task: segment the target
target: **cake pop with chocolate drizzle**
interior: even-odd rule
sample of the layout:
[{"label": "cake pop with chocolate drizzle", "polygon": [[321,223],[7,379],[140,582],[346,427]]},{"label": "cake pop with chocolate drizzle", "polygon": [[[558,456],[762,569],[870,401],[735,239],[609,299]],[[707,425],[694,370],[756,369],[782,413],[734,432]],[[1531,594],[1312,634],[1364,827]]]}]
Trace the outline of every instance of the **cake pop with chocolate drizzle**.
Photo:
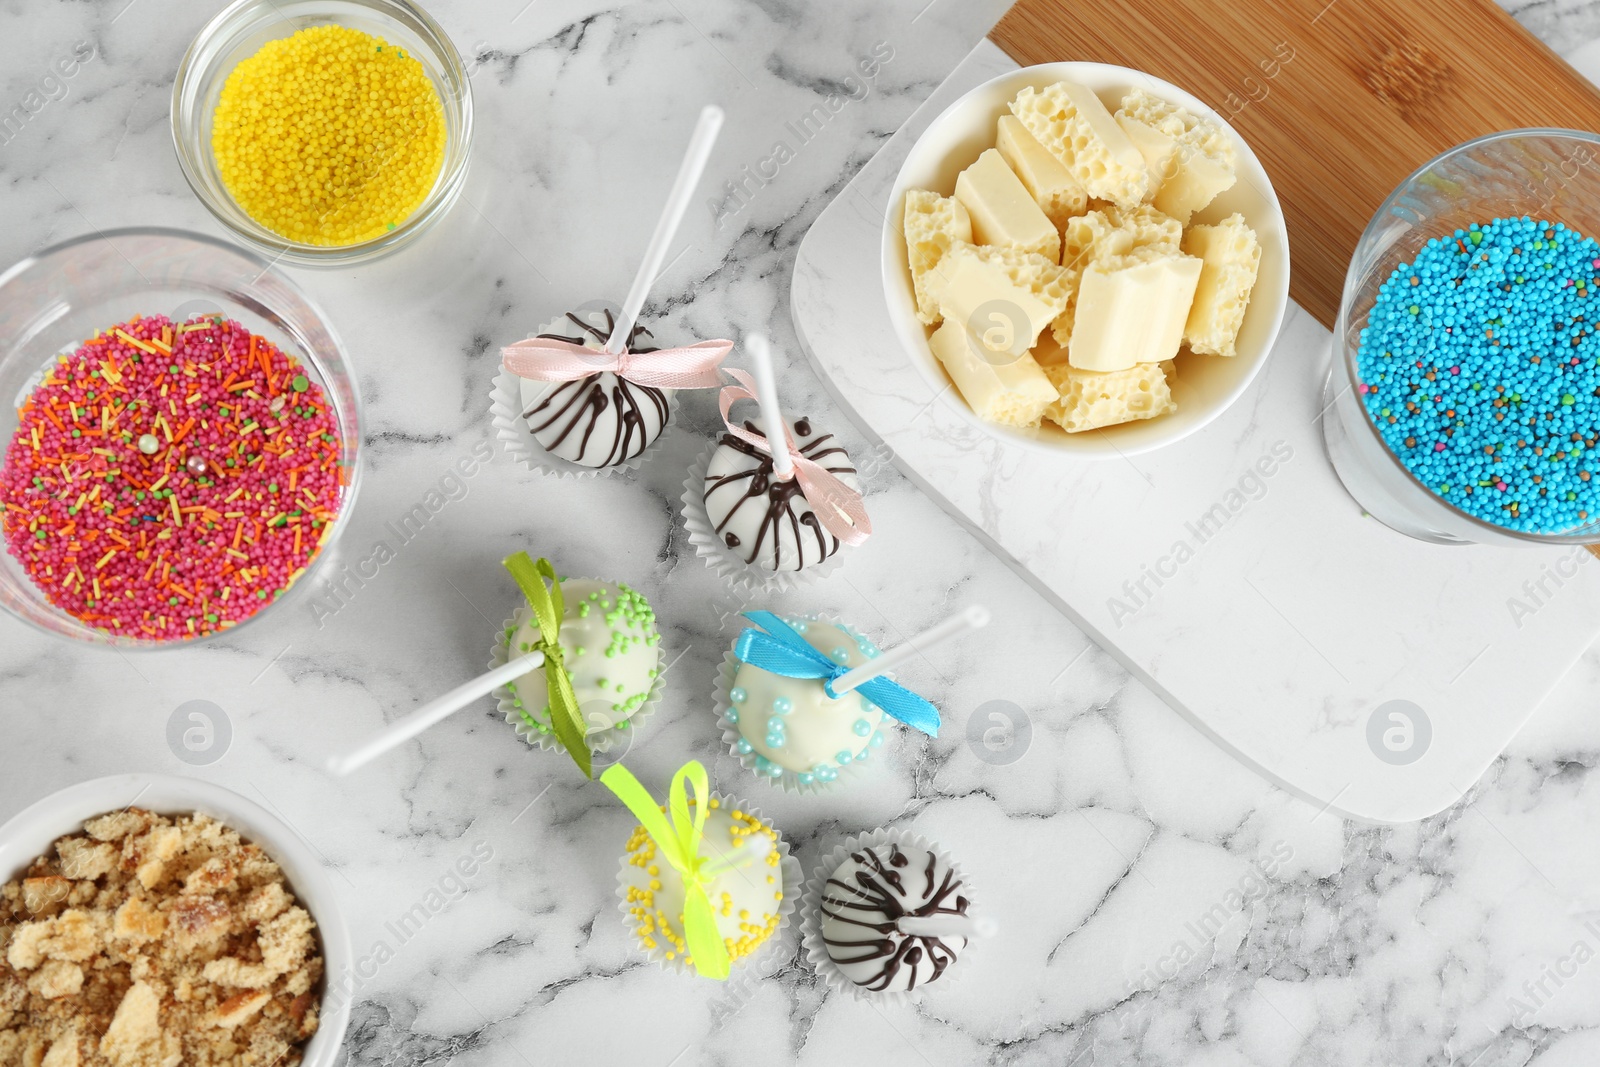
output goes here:
[{"label": "cake pop with chocolate drizzle", "polygon": [[[705,504],[711,524],[728,549],[738,554],[745,562],[774,571],[796,571],[828,559],[838,551],[842,542],[821,523],[798,478],[776,478],[773,454],[730,434],[723,434],[708,467],[705,488]],[[819,432],[809,419],[801,417],[792,424],[792,432],[800,454],[817,463],[851,489],[859,491],[856,468],[833,435]],[[765,433],[751,421],[744,422],[745,431],[765,440]]]},{"label": "cake pop with chocolate drizzle", "polygon": [[[637,339],[651,335],[635,325],[706,164],[724,117],[720,107],[703,108],[664,208],[619,311],[573,312],[541,328],[540,334],[502,349],[503,371],[520,378],[520,419],[543,450],[558,459],[588,469],[620,468],[634,461],[659,438],[671,413],[670,399],[675,389],[714,388],[721,384],[717,368],[732,346],[732,341],[713,340],[678,348],[639,347]],[[496,413],[510,401],[497,393]]]},{"label": "cake pop with chocolate drizzle", "polygon": [[[536,442],[554,456],[585,467],[600,468],[630,461],[655,442],[668,422],[672,390],[635,383],[610,370],[569,381],[540,381],[523,377],[520,382],[523,419]],[[603,349],[617,322],[609,309],[571,312],[541,327],[537,337],[577,344],[597,352]],[[658,351],[648,328],[635,324],[628,337],[627,348],[634,355]]]},{"label": "cake pop with chocolate drizzle", "polygon": [[[790,426],[779,409],[770,345],[765,335],[756,331],[747,338],[746,347],[755,375],[728,368],[736,384],[722,388],[718,404],[727,429],[707,462],[703,499],[707,520],[721,546],[746,565],[772,572],[797,572],[831,558],[843,543],[859,544],[871,534],[871,525],[863,504],[857,472],[846,451],[831,434],[820,432],[808,418],[799,418]],[[758,400],[761,422],[736,422],[730,417],[734,403],[750,399]]]},{"label": "cake pop with chocolate drizzle", "polygon": [[[967,945],[966,937],[917,931],[917,921],[943,917],[966,917],[970,903],[957,870],[938,852],[903,839],[858,848],[828,876],[821,893],[821,939],[828,955],[842,976],[868,992],[883,993],[907,992],[940,979]],[[938,924],[924,924],[924,931]]]}]

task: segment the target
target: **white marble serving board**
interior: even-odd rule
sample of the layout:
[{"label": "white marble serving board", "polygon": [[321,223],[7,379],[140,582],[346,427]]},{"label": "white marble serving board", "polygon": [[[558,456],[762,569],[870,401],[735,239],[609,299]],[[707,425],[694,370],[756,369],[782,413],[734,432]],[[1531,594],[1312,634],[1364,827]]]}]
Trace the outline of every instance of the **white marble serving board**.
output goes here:
[{"label": "white marble serving board", "polygon": [[[1306,312],[1292,305],[1266,369],[1236,406],[1204,430],[1165,450],[1128,459],[1084,463],[1023,450],[977,432],[959,416],[953,386],[937,394],[926,385],[894,338],[879,272],[881,234],[891,183],[917,135],[963,92],[1017,65],[985,39],[815,221],[798,254],[791,308],[802,345],[839,403],[867,433],[888,446],[902,471],[1145,683],[1224,746],[1291,790],[1350,817],[1389,822],[1425,818],[1460,799],[1600,630],[1600,568],[1586,550],[1443,547],[1410,540],[1365,517],[1342,489],[1325,455],[1320,420],[1331,335]],[[1386,704],[1409,700],[1422,713]]]}]

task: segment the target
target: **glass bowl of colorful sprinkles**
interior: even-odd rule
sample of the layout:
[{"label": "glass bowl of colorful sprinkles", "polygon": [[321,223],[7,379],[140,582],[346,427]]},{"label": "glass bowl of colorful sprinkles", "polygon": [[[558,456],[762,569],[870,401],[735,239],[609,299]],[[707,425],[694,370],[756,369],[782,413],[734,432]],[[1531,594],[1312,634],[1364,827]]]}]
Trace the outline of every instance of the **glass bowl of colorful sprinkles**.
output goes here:
[{"label": "glass bowl of colorful sprinkles", "polygon": [[1417,169],[1379,208],[1353,253],[1333,334],[1333,358],[1324,399],[1324,435],[1336,473],[1365,512],[1401,533],[1438,544],[1585,544],[1600,539],[1600,135],[1578,131],[1525,128],[1464,142]]},{"label": "glass bowl of colorful sprinkles", "polygon": [[359,481],[360,403],[340,342],[320,311],[262,257],[228,242],[175,230],[129,228],[77,238],[36,253],[0,275],[0,391],[9,401],[0,411],[0,503],[0,603],[15,616],[49,633],[88,643],[133,648],[167,648],[225,634],[301,594],[330,556],[349,516]]},{"label": "glass bowl of colorful sprinkles", "polygon": [[173,138],[180,166],[196,195],[231,232],[275,259],[305,266],[341,266],[390,253],[416,240],[450,210],[465,184],[473,125],[473,109],[468,74],[450,38],[427,13],[407,0],[235,0],[199,32],[177,70],[171,110]]}]

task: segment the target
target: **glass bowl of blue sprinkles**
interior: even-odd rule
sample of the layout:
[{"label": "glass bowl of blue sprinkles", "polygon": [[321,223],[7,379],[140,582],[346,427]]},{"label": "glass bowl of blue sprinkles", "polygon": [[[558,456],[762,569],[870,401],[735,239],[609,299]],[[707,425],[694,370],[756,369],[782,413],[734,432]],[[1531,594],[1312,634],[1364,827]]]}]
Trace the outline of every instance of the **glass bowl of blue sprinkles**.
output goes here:
[{"label": "glass bowl of blue sprinkles", "polygon": [[1382,203],[1353,253],[1333,334],[1333,357],[1324,397],[1324,434],[1334,467],[1346,488],[1368,514],[1401,533],[1440,544],[1554,544],[1600,542],[1600,135],[1571,130],[1523,129],[1490,135],[1460,144],[1417,169]]}]

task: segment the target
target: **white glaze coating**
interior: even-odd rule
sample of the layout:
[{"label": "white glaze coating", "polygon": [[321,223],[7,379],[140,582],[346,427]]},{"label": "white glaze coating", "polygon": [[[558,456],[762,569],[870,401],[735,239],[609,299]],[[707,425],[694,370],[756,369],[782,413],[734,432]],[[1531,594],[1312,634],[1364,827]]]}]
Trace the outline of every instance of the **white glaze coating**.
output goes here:
[{"label": "white glaze coating", "polygon": [[[587,734],[599,733],[629,719],[648,698],[660,666],[659,635],[649,605],[627,607],[630,598],[644,599],[623,585],[584,578],[563,580],[564,614],[559,639]],[[541,667],[511,683],[525,715],[541,728],[550,726],[545,669]],[[520,624],[510,640],[512,656],[535,648],[541,637],[530,609],[524,606],[517,614]],[[619,595],[624,602],[624,610],[618,610]]]},{"label": "white glaze coating", "polygon": [[[735,716],[740,733],[760,758],[790,772],[815,774],[826,780],[836,776],[839,765],[866,757],[872,748],[882,745],[881,726],[885,713],[858,691],[836,699],[828,696],[820,679],[789,679],[749,664],[741,664],[733,680],[728,716]],[[786,619],[812,647],[845,666],[858,667],[880,654],[877,648],[865,637],[828,622],[794,618]],[[788,701],[788,711],[777,711],[778,700]],[[774,746],[768,742],[781,732],[782,743]]]},{"label": "white glaze coating", "polygon": [[[705,502],[709,520],[729,551],[749,563],[772,571],[796,571],[826,560],[840,549],[841,542],[818,523],[811,505],[799,491],[798,482],[773,479],[771,458],[724,433],[707,469]],[[853,463],[834,436],[824,432],[808,419],[802,417],[789,424],[797,445],[806,456],[815,460],[854,490],[860,488]],[[765,433],[753,422],[746,422],[744,427],[764,439]]]},{"label": "white glaze coating", "polygon": [[[708,858],[708,869],[721,868],[711,875],[706,887],[719,932],[735,962],[756,949],[778,929],[783,887],[777,831],[737,809],[738,819],[721,803],[707,815],[700,854]],[[629,900],[638,910],[632,916],[632,933],[639,939],[640,947],[650,952],[664,942],[670,957],[682,951],[685,887],[681,874],[664,859],[641,828],[635,828],[622,862],[623,881],[633,889]]]},{"label": "white glaze coating", "polygon": [[844,978],[874,992],[908,991],[939,979],[967,944],[965,939],[905,935],[894,925],[900,916],[962,915],[969,909],[963,881],[950,863],[938,853],[902,842],[879,844],[856,851],[830,875],[821,895],[821,934],[829,956]]},{"label": "white glaze coating", "polygon": [[[664,429],[668,415],[668,399],[674,391],[635,385],[608,371],[572,382],[542,382],[524,378],[520,380],[522,413],[530,433],[541,447],[559,458],[588,467],[606,467],[632,459],[654,443]],[[600,351],[610,330],[610,314],[602,310],[575,311],[540,326],[538,334],[583,341],[585,347]],[[636,325],[632,342],[637,346],[643,340],[648,347],[649,332]],[[634,426],[621,425],[622,419],[634,420]]]}]

